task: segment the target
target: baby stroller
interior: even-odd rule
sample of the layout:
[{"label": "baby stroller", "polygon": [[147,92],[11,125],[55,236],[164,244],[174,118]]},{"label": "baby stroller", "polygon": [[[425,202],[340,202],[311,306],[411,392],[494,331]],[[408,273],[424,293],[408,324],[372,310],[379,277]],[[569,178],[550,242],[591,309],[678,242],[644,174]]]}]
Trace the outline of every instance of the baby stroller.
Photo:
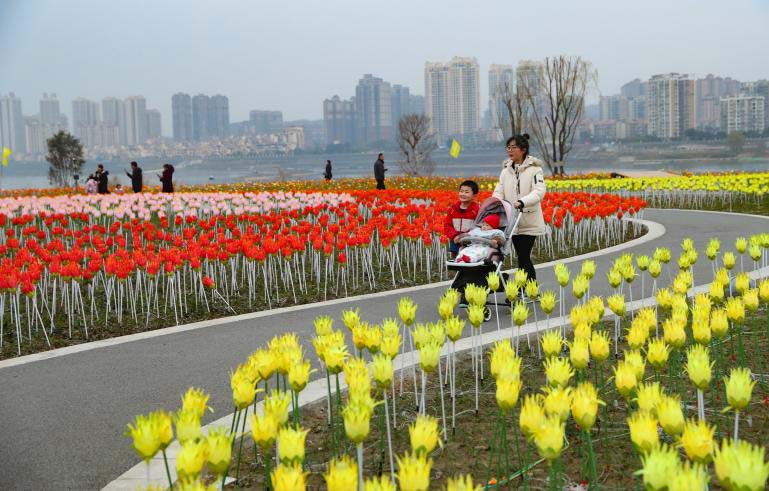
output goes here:
[{"label": "baby stroller", "polygon": [[[482,221],[491,214],[498,214],[500,218],[499,228],[503,229],[505,240],[502,246],[497,249],[493,247],[487,258],[474,262],[463,262],[456,260],[462,256],[461,252],[453,259],[446,262],[447,269],[457,272],[451,286],[461,292],[463,297],[465,286],[469,284],[486,285],[486,277],[489,272],[493,271],[500,275],[502,289],[504,286],[505,276],[500,273],[505,260],[512,252],[512,236],[516,233],[521,216],[521,212],[512,206],[510,202],[493,197],[489,197],[481,204],[478,215],[474,222],[474,226],[479,226]],[[459,242],[466,245],[472,241],[479,242],[487,241],[492,246],[492,241],[477,237],[465,237]],[[485,311],[486,321],[490,318],[491,312],[487,305]],[[496,299],[494,304],[510,307],[509,303],[496,304]]]}]

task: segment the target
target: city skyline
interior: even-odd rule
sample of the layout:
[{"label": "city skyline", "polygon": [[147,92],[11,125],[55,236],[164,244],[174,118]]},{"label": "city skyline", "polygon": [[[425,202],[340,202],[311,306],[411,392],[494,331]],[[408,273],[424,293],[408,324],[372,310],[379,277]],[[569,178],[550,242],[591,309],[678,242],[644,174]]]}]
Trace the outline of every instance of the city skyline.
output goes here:
[{"label": "city skyline", "polygon": [[[583,56],[598,68],[601,93],[606,94],[629,79],[677,71],[699,77],[712,73],[753,81],[766,76],[759,61],[769,49],[769,4],[758,0],[739,0],[730,5],[729,20],[739,20],[740,29],[724,29],[720,4],[708,0],[692,5],[651,0],[642,4],[622,5],[602,0],[580,3],[547,1],[533,9],[516,7],[506,2],[491,2],[482,9],[469,5],[441,5],[441,17],[434,16],[437,3],[364,5],[348,2],[258,6],[244,2],[226,2],[211,15],[209,3],[169,1],[137,8],[131,2],[111,2],[108,8],[92,0],[73,1],[65,6],[52,2],[29,3],[12,0],[0,6],[0,14],[7,24],[0,37],[10,47],[0,84],[2,93],[13,91],[24,100],[32,100],[44,92],[56,92],[66,109],[77,96],[97,100],[109,95],[124,97],[139,93],[162,114],[165,135],[170,135],[171,93],[227,93],[233,122],[247,120],[250,109],[283,110],[286,119],[321,119],[323,100],[336,93],[345,99],[355,94],[341,90],[353,86],[364,72],[413,88],[422,87],[424,60],[447,60],[455,56],[476,57],[481,67],[480,86],[482,106],[488,99],[487,68],[491,63],[516,65],[520,59],[537,59],[566,52]],[[73,71],[69,57],[57,55],[57,49],[86,54],[86,62]],[[49,73],[62,73],[66,62],[68,76],[52,81]],[[156,22],[156,18],[174,18],[173,26]]]}]

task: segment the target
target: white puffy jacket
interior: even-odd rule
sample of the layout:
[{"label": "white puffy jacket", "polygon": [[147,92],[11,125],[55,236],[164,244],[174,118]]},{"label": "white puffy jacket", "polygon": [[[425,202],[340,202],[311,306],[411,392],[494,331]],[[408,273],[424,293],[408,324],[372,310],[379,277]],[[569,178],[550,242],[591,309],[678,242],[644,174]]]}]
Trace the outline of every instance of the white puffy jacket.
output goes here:
[{"label": "white puffy jacket", "polygon": [[510,158],[503,162],[503,169],[493,195],[500,199],[504,199],[514,204],[520,200],[524,206],[522,210],[523,215],[519,224],[517,234],[522,235],[543,235],[547,233],[547,228],[545,224],[541,207],[541,202],[546,192],[546,186],[541,161],[529,155],[521,164],[515,165]]}]

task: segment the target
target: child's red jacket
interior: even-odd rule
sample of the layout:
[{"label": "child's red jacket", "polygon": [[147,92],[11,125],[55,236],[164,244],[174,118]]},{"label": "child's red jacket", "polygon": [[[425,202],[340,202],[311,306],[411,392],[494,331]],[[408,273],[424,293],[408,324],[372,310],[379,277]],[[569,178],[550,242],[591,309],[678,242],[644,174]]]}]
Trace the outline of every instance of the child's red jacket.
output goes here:
[{"label": "child's red jacket", "polygon": [[450,205],[444,225],[444,232],[450,242],[458,235],[469,231],[472,226],[479,211],[479,207],[478,203],[474,201],[470,203],[466,209],[462,209],[458,201],[451,206]]}]

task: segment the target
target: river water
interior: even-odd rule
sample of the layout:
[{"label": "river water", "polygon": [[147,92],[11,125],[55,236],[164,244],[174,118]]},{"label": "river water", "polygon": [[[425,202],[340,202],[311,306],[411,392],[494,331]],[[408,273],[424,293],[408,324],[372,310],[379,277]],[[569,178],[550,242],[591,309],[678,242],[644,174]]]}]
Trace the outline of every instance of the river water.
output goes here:
[{"label": "river water", "polygon": [[[307,179],[322,179],[326,158],[332,159],[333,177],[373,177],[373,164],[376,159],[376,152],[323,155],[305,155],[286,157],[269,157],[210,160],[201,159],[173,162],[176,170],[173,180],[182,185],[237,182],[246,180]],[[769,171],[769,161],[761,159],[743,161],[708,159],[651,162],[617,163],[613,161],[571,160],[567,172],[639,170],[670,170],[674,172],[686,170],[699,172],[716,171]],[[437,162],[435,174],[448,176],[497,175],[505,156],[503,152],[492,150],[463,150],[457,159],[448,157],[445,151],[436,152],[433,157]],[[49,165],[45,162],[11,162],[8,167],[1,167],[0,188],[6,189],[49,187],[47,175]],[[158,176],[163,162],[155,159],[137,159],[144,170],[145,184],[159,185]],[[112,176],[116,176],[124,186],[130,187],[130,181],[125,173],[129,166],[127,162],[103,162]],[[389,177],[401,174],[397,163],[398,153],[384,153]],[[94,170],[98,161],[86,162],[81,173],[81,180]]]}]

